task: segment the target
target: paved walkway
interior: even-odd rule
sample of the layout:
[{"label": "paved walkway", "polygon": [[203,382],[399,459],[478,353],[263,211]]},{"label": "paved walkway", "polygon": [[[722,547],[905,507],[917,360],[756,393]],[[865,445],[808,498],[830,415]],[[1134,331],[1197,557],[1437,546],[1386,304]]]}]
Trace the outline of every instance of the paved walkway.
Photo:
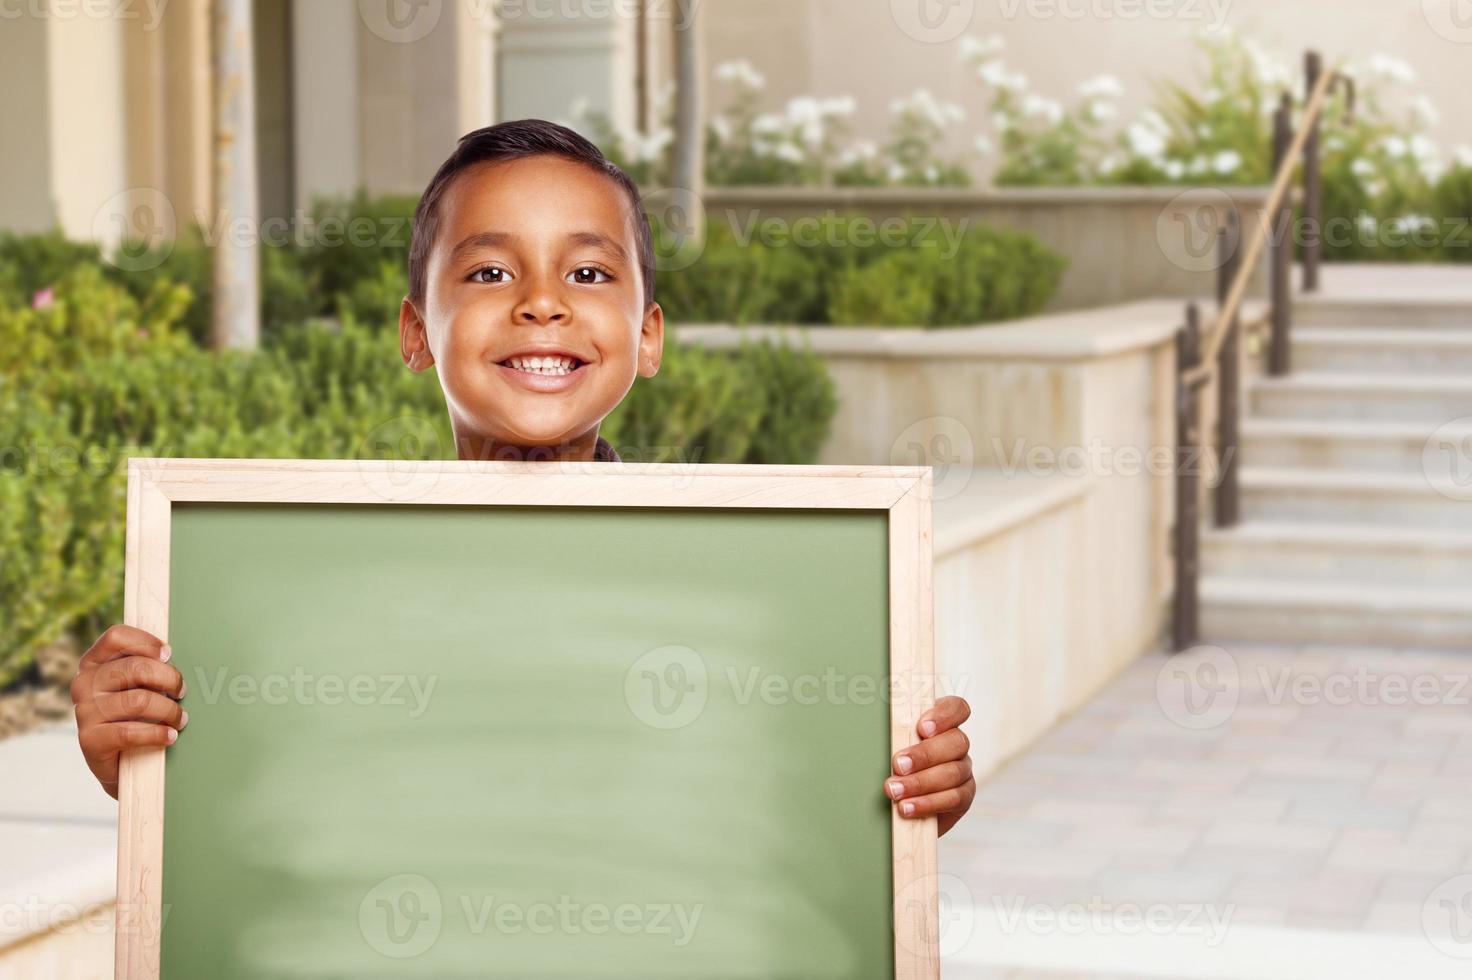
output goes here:
[{"label": "paved walkway", "polygon": [[1093,701],[984,783],[971,816],[940,845],[947,977],[1225,977],[1472,976],[1472,658],[1402,652],[1359,652],[1316,649],[1205,648],[1182,657],[1145,656]]}]

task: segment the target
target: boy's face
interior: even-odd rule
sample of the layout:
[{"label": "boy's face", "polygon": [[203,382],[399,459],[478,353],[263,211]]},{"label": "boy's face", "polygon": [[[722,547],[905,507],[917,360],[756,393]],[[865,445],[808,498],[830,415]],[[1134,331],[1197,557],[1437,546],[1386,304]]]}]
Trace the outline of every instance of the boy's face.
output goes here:
[{"label": "boy's face", "polygon": [[406,300],[401,308],[401,343],[405,363],[418,372],[436,364],[461,455],[505,447],[564,446],[580,457],[589,457],[599,423],[625,397],[637,375],[653,376],[662,352],[663,318],[657,303],[645,310],[638,247],[627,198],[612,180],[579,163],[551,155],[481,165],[458,174],[440,199],[438,230],[428,258],[425,295],[421,310]]}]

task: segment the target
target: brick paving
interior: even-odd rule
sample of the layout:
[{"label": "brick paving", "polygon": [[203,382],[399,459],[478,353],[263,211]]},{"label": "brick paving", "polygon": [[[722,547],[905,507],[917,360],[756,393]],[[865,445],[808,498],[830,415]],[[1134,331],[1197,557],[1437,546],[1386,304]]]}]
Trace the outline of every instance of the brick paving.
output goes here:
[{"label": "brick paving", "polygon": [[[1456,879],[1472,871],[1472,658],[1414,652],[1246,647],[1208,648],[1174,659],[1158,653],[1141,659],[1096,698],[983,783],[972,814],[940,843],[951,905],[1026,931],[1020,911],[1044,915],[1042,929],[1064,929],[1053,918],[1068,909],[1082,918],[1078,930],[1108,933],[1136,911],[1162,916],[1162,932],[1189,932],[1213,914],[1235,931],[1259,929],[1396,937],[1426,946],[1472,975],[1472,878]],[[1030,972],[1001,965],[989,972],[947,971],[965,977],[1106,977],[1120,974]]]}]

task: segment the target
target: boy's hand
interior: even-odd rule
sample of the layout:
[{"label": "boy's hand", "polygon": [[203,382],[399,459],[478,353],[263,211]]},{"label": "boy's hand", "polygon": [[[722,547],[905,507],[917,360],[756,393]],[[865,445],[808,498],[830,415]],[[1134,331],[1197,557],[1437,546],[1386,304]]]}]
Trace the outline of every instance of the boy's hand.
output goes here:
[{"label": "boy's hand", "polygon": [[895,754],[891,764],[894,775],[885,780],[885,794],[897,804],[901,817],[917,818],[938,815],[938,834],[944,834],[962,818],[972,804],[976,789],[969,757],[969,740],[958,726],[970,716],[969,704],[960,697],[949,696],[939,699],[916,723],[921,742]]},{"label": "boy's hand", "polygon": [[77,719],[79,744],[89,767],[109,795],[117,797],[120,753],[130,748],[173,744],[188,717],[177,701],[186,691],[181,672],[166,662],[170,655],[169,647],[153,635],[133,627],[114,625],[104,632],[82,658],[70,689]]}]

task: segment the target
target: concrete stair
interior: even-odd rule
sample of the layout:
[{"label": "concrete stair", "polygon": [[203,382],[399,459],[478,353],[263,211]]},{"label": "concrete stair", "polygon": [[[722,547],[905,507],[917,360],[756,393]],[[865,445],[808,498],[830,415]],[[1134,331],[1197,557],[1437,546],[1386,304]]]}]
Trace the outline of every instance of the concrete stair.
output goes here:
[{"label": "concrete stair", "polygon": [[1201,629],[1204,642],[1259,642],[1466,650],[1472,654],[1472,486],[1448,485],[1432,471],[1448,464],[1435,455],[1463,445],[1472,454],[1472,269],[1417,270],[1402,286],[1390,270],[1372,269],[1368,286],[1346,271],[1326,281],[1324,294],[1295,301],[1292,375],[1254,379],[1245,386],[1240,466],[1241,522],[1233,528],[1202,531]]}]

